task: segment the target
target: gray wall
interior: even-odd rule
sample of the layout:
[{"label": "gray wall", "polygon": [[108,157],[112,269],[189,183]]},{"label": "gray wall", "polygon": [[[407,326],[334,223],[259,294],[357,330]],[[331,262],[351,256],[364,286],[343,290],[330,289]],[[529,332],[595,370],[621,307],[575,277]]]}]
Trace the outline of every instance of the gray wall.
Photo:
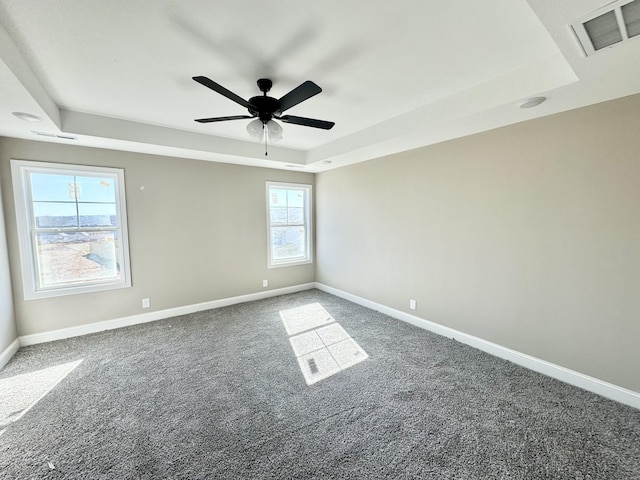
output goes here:
[{"label": "gray wall", "polygon": [[[264,277],[276,288],[317,281],[409,313],[408,298],[418,300],[418,316],[630,389],[640,392],[640,348],[640,154],[640,96],[634,96],[316,175],[316,264],[270,270],[266,269],[265,180],[314,183],[311,174],[264,169],[14,139],[0,139],[0,174],[14,292],[17,332],[12,323],[8,280],[2,273],[2,241],[0,251],[0,352],[18,335],[24,335],[261,291]],[[133,288],[27,302],[23,299],[9,158],[119,167],[125,167]],[[149,311],[140,308],[143,296],[152,299]]]},{"label": "gray wall", "polygon": [[[315,281],[315,264],[267,270],[265,184],[267,180],[313,184],[314,175],[302,173],[82,147],[13,139],[3,139],[0,143],[0,165],[10,259],[13,278],[17,330],[20,336],[154,311],[263,291],[262,280],[269,279],[269,290]],[[133,288],[38,300],[24,301],[20,265],[10,167],[10,158],[125,168],[130,250]],[[145,297],[150,298],[151,308],[142,310],[140,300]]]},{"label": "gray wall", "polygon": [[317,267],[316,278],[319,282],[409,313],[409,298],[418,300],[415,315],[640,393],[640,180],[640,96],[634,96],[319,174],[316,178],[317,213],[316,217]]},{"label": "gray wall", "polygon": [[[15,323],[9,262],[4,220],[2,206],[1,187],[0,190],[0,355],[17,337],[17,332]],[[2,139],[0,140],[1,145]]]}]

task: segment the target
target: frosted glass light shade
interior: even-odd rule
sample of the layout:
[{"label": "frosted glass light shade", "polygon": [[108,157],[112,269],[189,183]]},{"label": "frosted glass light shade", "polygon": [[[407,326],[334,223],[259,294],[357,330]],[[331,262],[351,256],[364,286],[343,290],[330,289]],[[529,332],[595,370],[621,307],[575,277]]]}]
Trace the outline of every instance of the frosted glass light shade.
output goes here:
[{"label": "frosted glass light shade", "polygon": [[248,123],[247,128],[246,126],[247,131],[252,138],[258,138],[262,136],[264,127],[262,121],[259,119],[255,119]]},{"label": "frosted glass light shade", "polygon": [[282,126],[273,120],[269,120],[269,121],[266,125],[269,140],[272,142],[277,142],[283,138],[283,130]]}]

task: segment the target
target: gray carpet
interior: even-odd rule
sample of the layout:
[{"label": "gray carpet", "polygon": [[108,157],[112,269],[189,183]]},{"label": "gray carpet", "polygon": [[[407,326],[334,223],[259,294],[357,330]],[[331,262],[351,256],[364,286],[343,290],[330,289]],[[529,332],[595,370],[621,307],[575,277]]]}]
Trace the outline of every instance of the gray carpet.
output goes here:
[{"label": "gray carpet", "polygon": [[[313,290],[21,349],[0,374],[0,380],[81,360],[56,386],[19,419],[16,411],[0,437],[0,477],[10,479],[213,479],[391,478],[396,479],[640,479],[640,412],[522,368],[446,338],[438,336],[322,292]],[[318,301],[370,357],[308,387],[278,312]]]}]

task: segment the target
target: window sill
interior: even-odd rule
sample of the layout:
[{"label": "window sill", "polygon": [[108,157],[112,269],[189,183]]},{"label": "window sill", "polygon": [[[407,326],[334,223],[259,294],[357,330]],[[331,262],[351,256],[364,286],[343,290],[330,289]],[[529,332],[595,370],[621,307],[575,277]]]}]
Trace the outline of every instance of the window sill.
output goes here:
[{"label": "window sill", "polygon": [[40,290],[25,292],[24,297],[25,301],[37,300],[42,299],[90,293],[127,288],[131,287],[131,282],[118,282],[116,283],[111,283],[91,285],[74,286]]},{"label": "window sill", "polygon": [[276,263],[272,263],[268,264],[268,269],[296,266],[310,264],[314,262],[310,259],[302,259],[304,260],[288,261],[284,261]]}]

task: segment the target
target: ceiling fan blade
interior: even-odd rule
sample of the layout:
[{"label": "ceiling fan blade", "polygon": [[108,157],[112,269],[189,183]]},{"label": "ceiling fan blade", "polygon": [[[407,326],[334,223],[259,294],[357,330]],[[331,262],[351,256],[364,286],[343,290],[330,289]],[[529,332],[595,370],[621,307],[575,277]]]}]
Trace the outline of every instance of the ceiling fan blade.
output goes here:
[{"label": "ceiling fan blade", "polygon": [[277,119],[282,121],[288,123],[311,127],[323,129],[328,130],[332,128],[335,124],[335,122],[330,122],[316,119],[287,115],[277,118]]},{"label": "ceiling fan blade", "polygon": [[278,111],[282,113],[292,107],[320,93],[322,89],[312,81],[306,81],[279,99],[278,102],[279,107]]},{"label": "ceiling fan blade", "polygon": [[224,121],[230,120],[243,119],[254,118],[253,116],[247,115],[237,115],[235,116],[216,117],[210,118],[195,119],[196,122],[203,123],[208,123]]},{"label": "ceiling fan blade", "polygon": [[241,97],[222,86],[206,77],[202,76],[196,76],[191,78],[195,81],[213,90],[218,93],[243,106],[249,109],[255,110],[255,107],[247,101]]}]

